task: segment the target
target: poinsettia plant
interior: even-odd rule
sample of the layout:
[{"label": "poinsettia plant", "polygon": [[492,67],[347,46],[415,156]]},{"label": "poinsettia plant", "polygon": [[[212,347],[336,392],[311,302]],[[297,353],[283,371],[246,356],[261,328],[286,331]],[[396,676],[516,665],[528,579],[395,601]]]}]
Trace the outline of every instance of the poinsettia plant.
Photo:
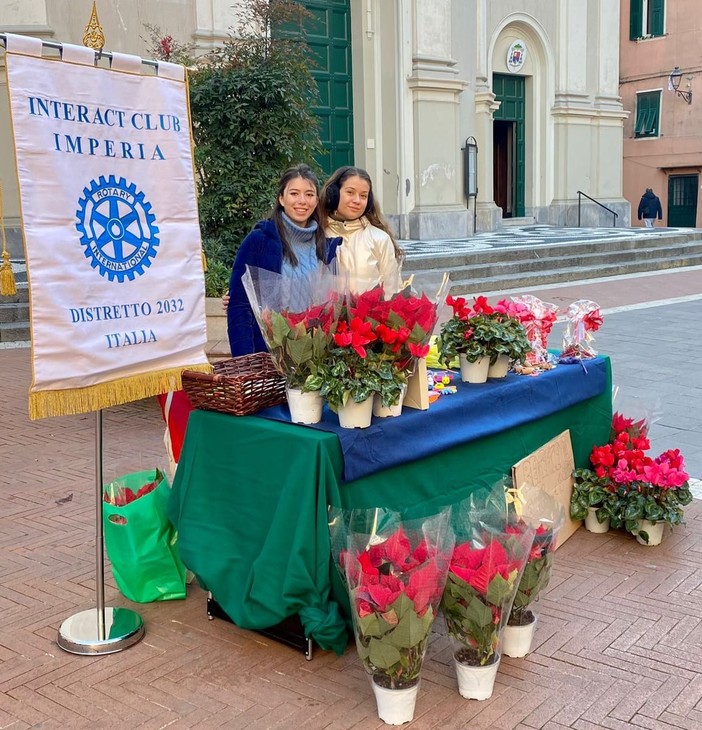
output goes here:
[{"label": "poinsettia plant", "polygon": [[322,386],[320,368],[326,358],[342,308],[341,297],[337,292],[338,284],[336,277],[325,266],[309,271],[305,276],[294,278],[256,267],[247,266],[242,282],[263,338],[276,367],[285,377],[288,388],[299,388],[306,392],[319,390]]},{"label": "poinsettia plant", "polygon": [[438,341],[439,359],[447,365],[459,354],[463,354],[468,362],[474,362],[485,356],[489,356],[493,364],[499,355],[507,355],[511,360],[523,362],[526,355],[531,349],[524,326],[519,319],[531,316],[526,308],[508,300],[501,300],[494,308],[489,304],[487,298],[483,296],[474,297],[474,305],[468,305],[465,298],[448,295],[446,302],[452,309],[454,315],[442,325]]},{"label": "poinsettia plant", "polygon": [[298,312],[263,310],[260,316],[265,340],[277,369],[284,374],[289,388],[299,388],[305,392],[321,390],[322,382],[320,368],[330,347],[336,327],[338,314],[338,302],[334,299]]},{"label": "poinsettia plant", "polygon": [[[446,573],[453,544],[453,534],[449,527],[449,510],[417,523],[403,524],[397,515],[380,510],[367,510],[360,523],[364,526],[359,530],[359,521],[353,518],[330,523],[332,546],[344,541],[333,532],[348,529],[345,548],[339,551],[338,562],[344,574],[349,593],[358,653],[365,669],[380,686],[396,689],[413,686],[418,681],[431,630],[446,580]],[[378,514],[385,527],[379,528]]]},{"label": "poinsettia plant", "polygon": [[[556,536],[557,532],[554,528],[541,524],[535,532],[533,541],[524,570],[521,576],[508,621],[508,625],[519,626],[533,623],[534,615],[530,608],[543,589],[547,587],[550,581],[553,562],[553,555],[556,545]],[[521,532],[524,528],[524,522],[515,528]]]},{"label": "poinsettia plant", "polygon": [[533,537],[533,530],[515,531],[506,530],[499,533],[495,533],[483,540],[469,540],[458,543],[454,548],[441,605],[446,619],[449,635],[462,646],[455,655],[459,662],[475,665],[487,665],[495,662],[502,631],[506,625]]}]

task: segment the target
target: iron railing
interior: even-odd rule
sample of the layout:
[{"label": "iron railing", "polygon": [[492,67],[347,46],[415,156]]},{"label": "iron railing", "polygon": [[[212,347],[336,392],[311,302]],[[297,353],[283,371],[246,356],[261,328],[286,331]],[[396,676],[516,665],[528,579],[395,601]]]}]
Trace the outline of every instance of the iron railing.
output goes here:
[{"label": "iron railing", "polygon": [[616,227],[617,221],[618,213],[605,205],[599,201],[591,197],[578,189],[577,193],[578,197],[578,227],[581,227],[581,202],[583,196],[589,200],[595,203],[613,215],[613,227]]}]

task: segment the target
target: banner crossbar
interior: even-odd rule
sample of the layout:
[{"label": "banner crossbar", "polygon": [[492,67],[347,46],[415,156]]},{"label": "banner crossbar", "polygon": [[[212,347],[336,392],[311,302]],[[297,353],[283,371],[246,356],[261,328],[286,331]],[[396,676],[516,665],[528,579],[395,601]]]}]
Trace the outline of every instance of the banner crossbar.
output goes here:
[{"label": "banner crossbar", "polygon": [[[41,39],[42,47],[58,50],[62,54],[64,44],[60,42]],[[111,61],[113,56],[112,52],[100,50],[95,52],[97,61],[102,58],[106,58]],[[141,58],[141,63],[152,68],[158,69],[159,65],[159,62],[154,60]],[[0,31],[0,40],[5,48],[6,46],[6,33]]]}]

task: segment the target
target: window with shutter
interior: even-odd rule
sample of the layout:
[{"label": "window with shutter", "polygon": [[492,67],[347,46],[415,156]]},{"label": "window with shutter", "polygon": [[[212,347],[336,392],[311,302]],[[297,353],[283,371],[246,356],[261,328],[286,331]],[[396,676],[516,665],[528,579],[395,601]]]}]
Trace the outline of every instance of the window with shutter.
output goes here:
[{"label": "window with shutter", "polygon": [[664,36],[665,0],[630,0],[630,40],[637,40],[643,38]]},{"label": "window with shutter", "polygon": [[661,91],[654,91],[637,94],[636,118],[634,131],[636,138],[649,137],[655,137],[659,136],[659,120]]}]

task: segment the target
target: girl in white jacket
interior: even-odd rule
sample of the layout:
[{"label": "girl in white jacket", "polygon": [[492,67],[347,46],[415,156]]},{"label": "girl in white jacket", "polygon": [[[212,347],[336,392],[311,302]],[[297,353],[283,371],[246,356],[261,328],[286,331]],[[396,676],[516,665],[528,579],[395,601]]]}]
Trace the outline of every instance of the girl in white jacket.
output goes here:
[{"label": "girl in white jacket", "polygon": [[373,195],[371,178],[365,170],[356,167],[346,166],[335,171],[325,185],[320,195],[321,221],[327,237],[342,237],[343,242],[337,250],[336,257],[339,273],[348,275],[352,292],[383,282],[386,294],[396,293],[402,286],[401,266],[403,255],[382,215]]}]

